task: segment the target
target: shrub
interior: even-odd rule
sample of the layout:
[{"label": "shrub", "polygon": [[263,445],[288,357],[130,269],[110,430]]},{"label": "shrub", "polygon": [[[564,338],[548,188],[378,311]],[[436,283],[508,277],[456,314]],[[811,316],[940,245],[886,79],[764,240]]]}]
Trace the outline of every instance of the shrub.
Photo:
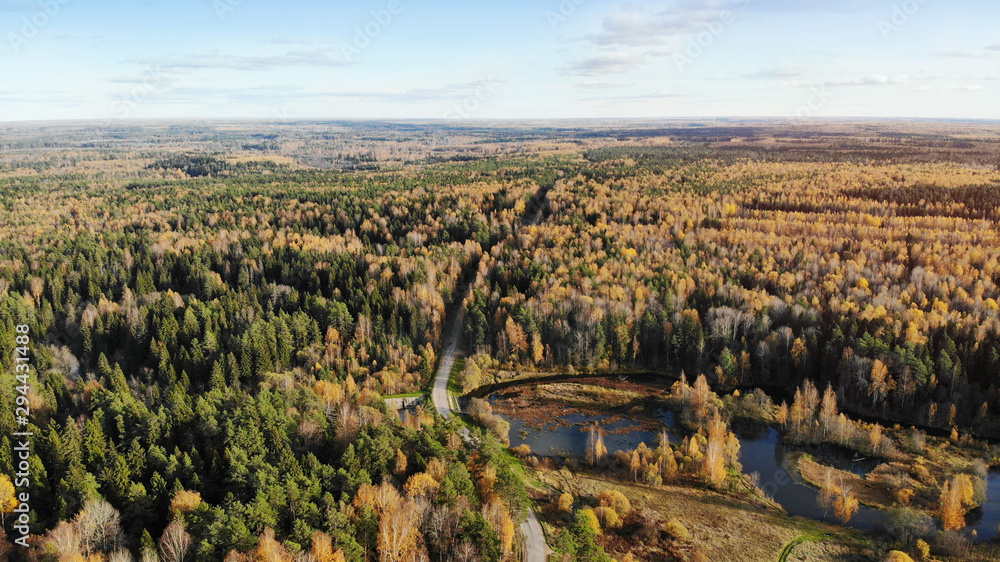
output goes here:
[{"label": "shrub", "polygon": [[914,490],[910,488],[903,488],[895,492],[895,497],[898,504],[902,506],[906,506],[910,504],[911,501],[915,494]]},{"label": "shrub", "polygon": [[505,445],[509,445],[510,440],[509,438],[510,424],[504,419],[494,414],[491,406],[488,401],[475,398],[471,400],[467,409],[467,413],[478,423],[494,433]]},{"label": "shrub", "polygon": [[646,507],[632,513],[632,518],[637,524],[636,536],[644,543],[651,543],[656,541],[659,537],[662,524],[661,514]]},{"label": "shrub", "polygon": [[913,559],[907,554],[900,551],[894,550],[889,552],[885,558],[885,562],[913,562]]},{"label": "shrub", "polygon": [[970,546],[970,541],[958,531],[943,531],[938,534],[936,542],[937,548],[944,554],[951,556],[963,556],[967,553]]},{"label": "shrub", "polygon": [[622,523],[617,512],[613,508],[605,506],[600,506],[594,509],[594,511],[602,528],[609,529],[621,528]]},{"label": "shrub", "polygon": [[594,510],[590,508],[584,508],[577,513],[577,522],[579,526],[587,527],[594,535],[599,535],[601,531],[601,528],[599,520]]},{"label": "shrub", "polygon": [[916,544],[916,548],[919,554],[921,559],[928,559],[930,556],[930,546],[927,542],[922,539],[918,539]]},{"label": "shrub", "polygon": [[620,515],[624,516],[631,512],[632,508],[630,502],[621,492],[614,490],[606,489],[599,495],[598,500],[600,505],[610,507]]},{"label": "shrub", "polygon": [[909,438],[909,451],[916,453],[922,453],[926,446],[926,433],[916,428],[911,428]]},{"label": "shrub", "polygon": [[523,459],[531,455],[531,449],[529,444],[523,444],[516,447],[512,448],[512,452],[518,457]]},{"label": "shrub", "polygon": [[899,508],[891,511],[885,523],[886,532],[907,547],[914,544],[917,539],[928,539],[933,538],[936,531],[936,524],[930,516],[919,510],[911,508]]},{"label": "shrub", "polygon": [[574,498],[572,494],[568,492],[561,494],[558,500],[558,507],[561,512],[570,513],[572,509],[574,502]]},{"label": "shrub", "polygon": [[671,518],[664,524],[663,531],[674,540],[679,541],[686,541],[690,539],[690,533],[686,527],[675,518]]}]

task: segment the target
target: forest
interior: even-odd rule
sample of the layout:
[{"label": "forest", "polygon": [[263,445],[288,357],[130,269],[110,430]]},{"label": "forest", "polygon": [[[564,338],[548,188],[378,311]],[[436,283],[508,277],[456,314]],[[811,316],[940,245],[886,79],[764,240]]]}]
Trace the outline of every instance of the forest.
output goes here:
[{"label": "forest", "polygon": [[[514,550],[513,522],[524,515],[524,491],[496,440],[483,435],[471,445],[458,438],[457,427],[424,413],[403,424],[380,397],[419,390],[433,369],[446,309],[466,271],[485,249],[514,230],[541,184],[553,180],[555,162],[481,162],[364,174],[295,168],[266,159],[232,162],[218,155],[183,152],[123,162],[72,155],[42,175],[13,173],[2,179],[2,337],[13,344],[16,325],[27,324],[37,344],[32,351],[37,380],[30,393],[31,431],[38,437],[31,460],[34,542],[29,558],[121,560],[131,556],[172,560],[308,556],[323,560],[404,560],[419,550],[426,555],[463,552],[466,560],[509,558]],[[0,473],[13,476],[14,396],[3,392]],[[14,386],[13,353],[0,358],[4,385]],[[429,536],[413,513],[438,518],[439,530]]]},{"label": "forest", "polygon": [[997,198],[999,171],[951,164],[885,164],[698,161],[692,164],[645,155],[636,161],[625,148],[618,159],[601,160],[593,169],[560,179],[548,195],[550,216],[542,225],[525,230],[485,260],[482,279],[466,304],[468,343],[505,363],[532,366],[573,366],[584,369],[682,369],[692,374],[706,373],[719,388],[779,387],[791,392],[807,379],[822,387],[829,383],[853,413],[945,430],[955,428],[994,438],[1000,430],[989,413],[1000,406],[996,375],[1000,367],[998,305]]},{"label": "forest", "polygon": [[[313,561],[520,560],[525,546],[518,529],[537,500],[531,451],[509,449],[509,427],[486,402],[462,398],[468,418],[439,416],[428,403],[400,416],[384,398],[427,395],[457,316],[463,362],[452,381],[457,397],[522,375],[645,375],[673,388],[666,399],[693,433],[672,449],[668,438],[632,452],[607,453],[595,428],[580,474],[608,462],[634,481],[676,481],[725,493],[739,472],[740,440],[729,430],[736,417],[763,419],[793,442],[836,443],[897,463],[908,459],[891,444],[907,427],[976,449],[983,470],[1000,464],[989,445],[1000,438],[1000,160],[996,127],[962,122],[778,126],[771,122],[529,126],[306,122],[256,125],[184,123],[112,128],[69,125],[38,130],[10,125],[0,129],[0,468],[0,559],[48,561],[309,560]],[[609,491],[584,510],[565,498],[566,524],[545,528],[556,560],[637,559],[600,532],[633,510]],[[17,326],[28,326],[33,381],[27,396],[32,506],[30,548],[13,545],[15,433],[25,430],[15,416]],[[949,468],[939,481],[908,485],[920,505],[950,531],[976,505],[973,472]],[[824,492],[847,524],[856,498],[831,484]],[[678,544],[687,529],[673,518],[648,533]],[[663,559],[694,560],[699,553],[682,549]],[[919,557],[916,537],[894,545]]]}]

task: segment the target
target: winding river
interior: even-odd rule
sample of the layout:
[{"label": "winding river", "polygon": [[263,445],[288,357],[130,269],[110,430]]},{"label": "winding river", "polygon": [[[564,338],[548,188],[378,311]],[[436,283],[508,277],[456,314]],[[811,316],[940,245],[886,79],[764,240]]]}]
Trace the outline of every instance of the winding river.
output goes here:
[{"label": "winding river", "polygon": [[[840,524],[830,509],[824,510],[817,501],[819,491],[814,487],[794,480],[785,467],[786,455],[796,451],[805,451],[842,470],[848,470],[862,476],[877,466],[878,461],[874,459],[854,460],[849,452],[832,450],[826,447],[811,449],[788,447],[774,428],[756,425],[737,425],[732,428],[741,442],[740,461],[746,474],[757,473],[759,486],[791,515]],[[649,424],[641,424],[628,419],[613,419],[607,415],[574,413],[561,416],[541,427],[530,426],[515,415],[503,416],[511,423],[510,446],[529,445],[533,453],[539,456],[581,459],[585,457],[587,442],[586,426],[598,423],[604,431],[605,444],[610,455],[622,450],[631,450],[643,442],[654,448],[658,440],[658,432],[649,430]],[[991,540],[997,537],[1000,523],[1000,472],[994,471],[988,475],[986,503],[967,515],[967,531],[975,530],[979,541]],[[888,518],[888,513],[862,505],[847,526],[867,530],[882,529]],[[668,429],[672,443],[683,439],[684,430],[676,427],[672,411],[660,410],[655,418]],[[500,392],[490,395],[491,402],[504,399]]]}]

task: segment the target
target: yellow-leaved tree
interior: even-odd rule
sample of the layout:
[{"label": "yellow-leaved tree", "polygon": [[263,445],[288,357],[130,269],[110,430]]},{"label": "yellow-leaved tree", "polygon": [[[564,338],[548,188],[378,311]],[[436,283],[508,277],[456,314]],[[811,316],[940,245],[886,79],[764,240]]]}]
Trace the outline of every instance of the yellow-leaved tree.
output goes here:
[{"label": "yellow-leaved tree", "polygon": [[974,489],[971,478],[966,474],[959,474],[946,482],[942,488],[940,499],[940,513],[945,530],[960,530],[966,526],[965,516],[970,507],[974,506]]},{"label": "yellow-leaved tree", "polygon": [[5,474],[0,474],[0,520],[5,521],[6,514],[13,512],[17,505],[15,493],[15,489],[9,477]]}]

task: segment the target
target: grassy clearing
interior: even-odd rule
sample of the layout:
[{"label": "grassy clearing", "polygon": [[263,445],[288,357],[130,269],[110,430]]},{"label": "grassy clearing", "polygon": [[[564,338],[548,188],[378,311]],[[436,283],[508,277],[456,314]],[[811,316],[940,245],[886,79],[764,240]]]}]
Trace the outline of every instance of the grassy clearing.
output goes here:
[{"label": "grassy clearing", "polygon": [[466,357],[457,356],[453,364],[449,377],[447,388],[449,394],[456,396],[462,396],[462,389],[458,381],[461,379],[460,375],[465,368],[466,361]]},{"label": "grassy clearing", "polygon": [[804,481],[821,489],[830,470],[834,482],[843,482],[849,486],[860,503],[883,510],[888,510],[900,505],[910,506],[936,517],[942,485],[955,474],[966,473],[984,483],[990,449],[986,444],[963,437],[954,439],[927,436],[917,430],[898,428],[888,428],[883,438],[897,453],[892,459],[884,458],[880,464],[864,476],[830,468],[817,459],[805,454],[793,454],[791,465]]},{"label": "grassy clearing", "polygon": [[891,509],[895,501],[891,492],[882,484],[871,479],[867,479],[850,472],[831,468],[817,462],[810,456],[806,454],[792,454],[790,463],[806,483],[821,489],[828,470],[832,471],[833,479],[835,483],[849,486],[856,498],[862,504],[884,510]]},{"label": "grassy clearing", "polygon": [[[872,550],[859,533],[845,532],[841,528],[800,518],[794,518],[747,495],[731,496],[700,488],[668,486],[654,487],[637,483],[610,480],[596,474],[536,468],[531,483],[542,483],[534,491],[539,508],[538,514],[549,536],[556,537],[568,519],[555,508],[554,503],[562,492],[569,491],[581,505],[590,502],[606,489],[618,490],[629,499],[634,509],[649,509],[659,513],[663,520],[676,519],[690,531],[690,541],[654,544],[623,533],[605,532],[600,541],[612,555],[619,558],[630,552],[639,559],[654,560],[669,556],[681,556],[686,559],[695,552],[705,554],[710,560],[757,561],[775,560],[846,561],[872,560]],[[823,541],[800,541],[794,545],[794,558],[788,545],[804,537],[825,537]]]},{"label": "grassy clearing", "polygon": [[644,398],[643,394],[634,391],[610,388],[601,386],[573,383],[554,383],[539,385],[536,389],[538,398],[545,400],[557,401],[574,405],[602,408],[616,408]]},{"label": "grassy clearing", "polygon": [[540,369],[520,369],[494,368],[490,370],[489,384],[510,383],[520,381],[542,381],[547,378],[563,377],[598,378],[605,378],[612,379],[622,376],[626,377],[655,375],[671,383],[679,377],[678,373],[671,371],[652,371],[648,369],[630,369],[622,367],[612,368],[584,369],[579,370],[572,367],[564,368]]},{"label": "grassy clearing", "polygon": [[416,392],[386,396],[383,397],[384,400],[406,398],[414,398],[418,397],[427,396],[428,393],[421,391]]},{"label": "grassy clearing", "polygon": [[787,544],[781,552],[778,558],[778,562],[787,562],[794,549],[799,545],[806,542],[815,542],[827,540],[828,535],[802,535]]}]

